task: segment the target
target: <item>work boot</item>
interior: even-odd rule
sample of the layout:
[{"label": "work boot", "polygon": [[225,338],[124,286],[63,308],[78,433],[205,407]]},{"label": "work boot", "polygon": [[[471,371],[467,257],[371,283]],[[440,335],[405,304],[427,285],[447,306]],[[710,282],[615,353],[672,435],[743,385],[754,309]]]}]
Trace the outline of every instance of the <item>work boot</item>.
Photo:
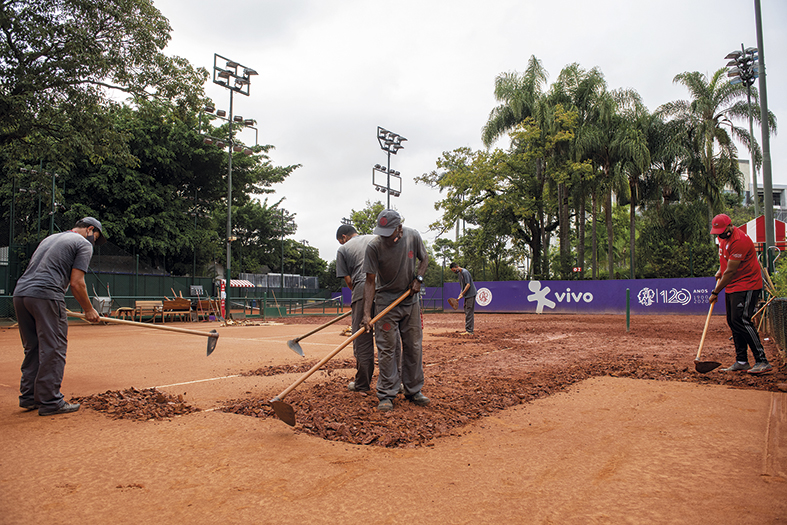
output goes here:
[{"label": "work boot", "polygon": [[384,399],[379,402],[377,409],[381,412],[385,412],[392,411],[394,408],[392,401],[389,399]]},{"label": "work boot", "polygon": [[772,370],[772,365],[765,361],[754,364],[756,365],[747,371],[750,374],[760,374],[768,372]]},{"label": "work boot", "polygon": [[53,411],[43,411],[43,409],[39,409],[39,416],[48,416],[69,413],[79,410],[81,404],[77,403],[72,404],[70,403],[65,403],[57,409]]},{"label": "work boot", "polygon": [[24,404],[20,402],[20,408],[25,409],[23,410],[29,411],[36,410],[40,408],[40,404],[34,403],[26,403]]},{"label": "work boot", "polygon": [[356,383],[354,381],[349,383],[347,387],[349,391],[356,392],[368,392],[368,389],[363,390],[359,389],[356,387]]},{"label": "work boot", "polygon": [[419,406],[426,406],[430,403],[430,399],[424,395],[420,392],[410,396],[405,396],[407,400]]},{"label": "work boot", "polygon": [[732,366],[728,368],[722,369],[724,371],[736,372],[737,371],[745,371],[750,369],[751,367],[748,363],[744,364],[742,364],[736,361]]}]

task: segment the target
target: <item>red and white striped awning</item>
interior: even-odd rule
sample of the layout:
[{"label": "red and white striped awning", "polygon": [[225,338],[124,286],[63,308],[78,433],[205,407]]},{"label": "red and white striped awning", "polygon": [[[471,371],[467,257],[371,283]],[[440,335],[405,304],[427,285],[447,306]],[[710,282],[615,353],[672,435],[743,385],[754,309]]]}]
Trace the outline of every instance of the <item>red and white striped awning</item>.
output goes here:
[{"label": "red and white striped awning", "polygon": [[[239,280],[230,280],[230,287],[255,287],[254,283],[251,282],[247,280],[243,280],[237,279]],[[222,279],[221,281],[222,283],[226,283],[226,281]]]},{"label": "red and white striped awning", "polygon": [[[763,244],[766,242],[765,223],[765,217],[762,215],[739,227],[752,239],[755,244]],[[775,242],[776,246],[782,249],[787,248],[787,223],[774,218]],[[757,246],[758,250],[761,249],[761,246]]]}]

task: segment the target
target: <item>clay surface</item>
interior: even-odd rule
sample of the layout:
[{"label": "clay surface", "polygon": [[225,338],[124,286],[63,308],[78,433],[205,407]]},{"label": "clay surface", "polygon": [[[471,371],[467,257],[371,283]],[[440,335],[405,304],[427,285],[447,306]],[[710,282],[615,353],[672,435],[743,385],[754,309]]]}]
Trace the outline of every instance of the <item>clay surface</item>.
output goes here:
[{"label": "clay surface", "polygon": [[[276,418],[267,402],[346,339],[344,320],[300,341],[307,358],[298,357],[285,343],[328,319],[320,316],[234,326],[205,323],[172,324],[221,334],[214,354],[205,357],[205,338],[135,327],[71,325],[63,393],[84,406],[76,413],[45,418],[17,408],[21,346],[16,329],[0,330],[0,523],[291,523],[344,521],[450,523],[519,522],[542,523],[651,523],[656,522],[783,523],[787,512],[787,374],[783,369],[761,376],[715,370],[702,376],[693,365],[705,317],[647,316],[634,318],[628,333],[623,316],[476,315],[476,336],[462,336],[463,315],[425,314],[424,356],[428,407],[417,407],[398,396],[392,413],[378,413],[376,395],[351,392],[346,387],[354,372],[350,346],[283,399],[296,412],[297,424],[291,428]],[[729,366],[735,356],[723,317],[712,318],[702,357]],[[779,363],[775,345],[764,342],[771,363]]]}]

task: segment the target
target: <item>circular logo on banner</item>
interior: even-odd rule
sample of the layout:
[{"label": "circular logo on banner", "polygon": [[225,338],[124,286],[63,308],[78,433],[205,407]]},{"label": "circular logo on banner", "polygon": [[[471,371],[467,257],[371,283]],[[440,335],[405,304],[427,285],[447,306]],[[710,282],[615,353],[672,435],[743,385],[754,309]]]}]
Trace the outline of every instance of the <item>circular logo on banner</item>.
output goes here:
[{"label": "circular logo on banner", "polygon": [[476,303],[481,306],[488,306],[492,301],[492,292],[487,288],[481,288],[477,290],[476,299]]}]

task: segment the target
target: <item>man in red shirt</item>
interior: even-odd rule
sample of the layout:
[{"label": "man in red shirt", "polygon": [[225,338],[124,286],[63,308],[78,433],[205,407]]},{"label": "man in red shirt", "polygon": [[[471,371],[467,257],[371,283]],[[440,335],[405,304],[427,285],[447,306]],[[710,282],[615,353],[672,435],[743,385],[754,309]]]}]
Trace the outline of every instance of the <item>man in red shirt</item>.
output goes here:
[{"label": "man in red shirt", "polygon": [[[713,218],[711,234],[718,235],[720,262],[720,267],[716,274],[717,283],[709,298],[709,303],[715,303],[721,290],[725,291],[727,321],[732,333],[736,351],[736,362],[724,371],[747,371],[751,374],[761,374],[773,369],[768,362],[756,329],[751,320],[760,297],[762,286],[761,268],[757,259],[753,243],[746,233],[731,225],[731,219],[724,213]],[[756,364],[752,368],[748,362],[748,348],[751,348]]]}]

